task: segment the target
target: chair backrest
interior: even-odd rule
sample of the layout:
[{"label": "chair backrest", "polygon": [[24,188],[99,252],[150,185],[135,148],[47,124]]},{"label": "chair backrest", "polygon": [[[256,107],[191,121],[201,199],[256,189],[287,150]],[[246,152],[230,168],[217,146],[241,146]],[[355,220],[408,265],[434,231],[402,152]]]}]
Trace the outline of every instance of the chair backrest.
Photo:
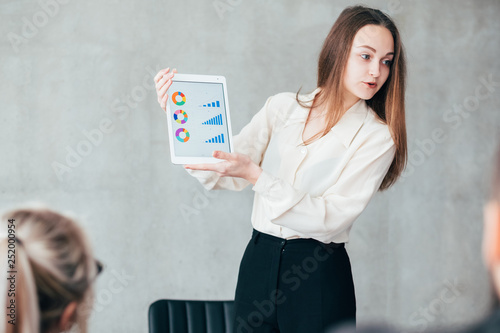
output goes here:
[{"label": "chair backrest", "polygon": [[233,333],[234,301],[210,301],[168,300],[159,300],[150,305],[148,314],[149,320],[149,333]]}]

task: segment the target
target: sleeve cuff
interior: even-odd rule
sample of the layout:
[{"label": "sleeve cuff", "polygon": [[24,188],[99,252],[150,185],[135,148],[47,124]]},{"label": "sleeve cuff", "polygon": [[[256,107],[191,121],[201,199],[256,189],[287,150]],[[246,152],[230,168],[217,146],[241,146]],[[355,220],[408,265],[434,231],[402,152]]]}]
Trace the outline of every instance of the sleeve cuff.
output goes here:
[{"label": "sleeve cuff", "polygon": [[185,169],[187,173],[194,177],[198,179],[198,180],[206,190],[210,190],[213,189],[220,177],[214,172],[210,171],[195,170]]},{"label": "sleeve cuff", "polygon": [[263,170],[260,175],[252,189],[254,191],[261,194],[269,191],[271,187],[274,182],[274,178],[269,174]]}]

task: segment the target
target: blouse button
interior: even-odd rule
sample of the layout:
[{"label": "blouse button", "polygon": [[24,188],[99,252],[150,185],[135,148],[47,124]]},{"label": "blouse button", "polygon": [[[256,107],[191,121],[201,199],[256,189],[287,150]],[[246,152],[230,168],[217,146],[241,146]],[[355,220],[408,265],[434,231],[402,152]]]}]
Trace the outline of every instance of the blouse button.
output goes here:
[{"label": "blouse button", "polygon": [[304,154],[308,151],[307,150],[305,147],[301,149],[301,153]]}]

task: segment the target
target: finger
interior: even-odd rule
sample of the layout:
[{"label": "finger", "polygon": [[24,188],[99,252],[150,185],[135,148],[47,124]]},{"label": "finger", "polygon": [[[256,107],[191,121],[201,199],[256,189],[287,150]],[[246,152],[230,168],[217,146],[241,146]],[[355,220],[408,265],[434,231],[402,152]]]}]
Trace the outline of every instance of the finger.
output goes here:
[{"label": "finger", "polygon": [[214,158],[231,161],[231,160],[235,160],[236,156],[233,154],[222,151],[216,151],[218,150],[214,151],[212,155]]},{"label": "finger", "polygon": [[161,107],[165,112],[166,110],[166,105],[168,97],[168,95],[165,95],[162,99],[160,103]]},{"label": "finger", "polygon": [[177,69],[175,67],[172,72],[175,73],[177,73]]},{"label": "finger", "polygon": [[167,80],[173,77],[174,73],[172,72],[168,73],[165,73],[159,77],[157,83],[156,81],[155,86],[157,90],[163,86]]},{"label": "finger", "polygon": [[164,75],[163,76],[158,82],[157,82],[155,86],[157,90],[161,89],[162,86],[169,80],[173,78],[174,73],[169,73]]},{"label": "finger", "polygon": [[168,72],[170,68],[169,67],[159,71],[154,78],[155,83],[156,83],[161,79],[164,74],[168,73]]},{"label": "finger", "polygon": [[172,83],[171,79],[168,79],[165,83],[161,88],[157,88],[156,93],[157,91],[158,101],[160,101],[166,95],[167,91],[170,87]]},{"label": "finger", "polygon": [[220,166],[216,165],[220,163],[217,163],[213,164],[194,164],[184,165],[184,168],[187,169],[194,170],[213,171],[219,171],[219,167]]},{"label": "finger", "polygon": [[155,83],[159,83],[158,82],[166,73],[168,73],[168,72],[170,68],[166,68],[161,70],[155,75],[154,79]]},{"label": "finger", "polygon": [[169,88],[172,82],[171,81],[166,84],[165,85],[161,90],[157,91],[158,98],[159,100],[163,99],[166,95],[168,99],[168,96],[167,91]]},{"label": "finger", "polygon": [[162,97],[164,96],[171,85],[172,84],[172,80],[169,79],[162,88],[158,91],[158,95]]}]

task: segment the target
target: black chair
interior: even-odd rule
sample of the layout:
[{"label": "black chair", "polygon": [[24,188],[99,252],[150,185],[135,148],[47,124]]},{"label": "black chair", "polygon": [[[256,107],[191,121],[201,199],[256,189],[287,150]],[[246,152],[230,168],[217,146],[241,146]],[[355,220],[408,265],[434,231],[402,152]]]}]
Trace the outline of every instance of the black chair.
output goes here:
[{"label": "black chair", "polygon": [[233,333],[233,326],[234,306],[233,301],[199,301],[177,300],[167,300],[159,300],[150,305],[148,314],[149,320],[149,333]]}]

